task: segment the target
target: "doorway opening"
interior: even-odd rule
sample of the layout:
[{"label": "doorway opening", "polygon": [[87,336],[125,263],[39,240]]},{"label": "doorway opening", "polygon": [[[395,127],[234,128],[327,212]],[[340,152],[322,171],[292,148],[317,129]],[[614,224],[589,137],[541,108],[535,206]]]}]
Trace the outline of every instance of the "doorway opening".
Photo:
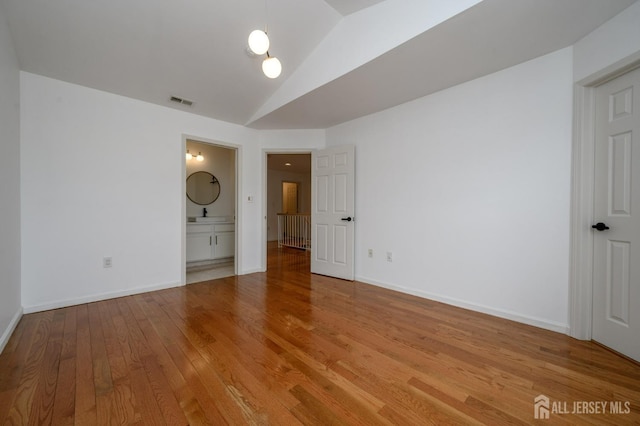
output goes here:
[{"label": "doorway opening", "polygon": [[311,190],[311,152],[302,153],[266,153],[266,209],[265,213],[266,225],[266,250],[278,249],[285,250],[310,250],[311,244],[310,234]]},{"label": "doorway opening", "polygon": [[185,244],[185,283],[188,284],[236,275],[237,271],[236,229],[237,183],[237,149],[198,140],[186,138],[186,154],[185,173],[186,181],[185,207],[186,217]]}]

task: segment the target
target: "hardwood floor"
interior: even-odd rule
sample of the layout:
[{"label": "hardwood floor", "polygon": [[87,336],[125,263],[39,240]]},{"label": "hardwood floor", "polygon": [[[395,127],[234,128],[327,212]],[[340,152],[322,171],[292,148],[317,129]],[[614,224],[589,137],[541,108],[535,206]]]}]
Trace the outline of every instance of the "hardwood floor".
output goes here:
[{"label": "hardwood floor", "polygon": [[[590,342],[399,293],[359,283],[353,283],[310,274],[308,254],[300,250],[269,248],[268,272],[227,278],[182,287],[39,313],[24,316],[0,358],[0,418],[4,424],[158,424],[181,425],[264,424],[281,425],[304,424],[403,424],[640,424],[640,366]],[[550,399],[550,420],[534,420],[534,398],[542,393]],[[566,411],[595,409],[596,405],[581,403],[607,401],[606,414],[559,414],[558,408]],[[611,406],[631,411],[627,414],[611,414]]]}]

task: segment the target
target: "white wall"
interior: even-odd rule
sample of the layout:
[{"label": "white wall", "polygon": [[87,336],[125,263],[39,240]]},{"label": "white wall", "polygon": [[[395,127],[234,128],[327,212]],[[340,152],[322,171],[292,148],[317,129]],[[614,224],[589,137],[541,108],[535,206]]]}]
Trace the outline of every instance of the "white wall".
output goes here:
[{"label": "white wall", "polygon": [[[212,203],[205,206],[196,204],[186,197],[186,213],[187,217],[203,216],[203,208],[207,208],[207,216],[212,217],[227,217],[233,220],[235,213],[235,203],[236,199],[235,186],[235,150],[205,143],[198,143],[193,141],[187,140],[186,146],[194,156],[194,158],[186,162],[186,177],[198,171],[206,171],[214,175],[219,182],[220,186],[220,196]],[[202,152],[204,159],[203,161],[196,161],[195,156],[200,152]]]},{"label": "white wall", "polygon": [[308,130],[292,129],[286,130],[264,130],[260,132],[260,140],[263,149],[268,152],[305,153],[310,152],[315,149],[322,148],[325,146],[325,137],[326,133],[324,129],[310,129]]},{"label": "white wall", "polygon": [[[247,128],[27,73],[21,72],[22,202],[22,302],[26,312],[179,284],[183,265],[182,238],[184,215],[184,134],[205,141],[213,140],[237,145],[240,165],[240,195],[259,194],[261,190],[261,148],[258,132]],[[239,212],[241,253],[239,271],[244,274],[262,268],[261,204],[244,202]],[[107,270],[102,267],[103,256],[113,256],[113,267]]]},{"label": "white wall", "polygon": [[0,306],[0,354],[5,345],[22,312],[20,294],[20,156],[19,109],[20,93],[18,61],[12,43],[9,31],[1,5],[0,6],[0,148]]},{"label": "white wall", "polygon": [[[356,144],[356,275],[358,280],[389,287],[559,331],[566,331],[568,315],[570,160],[572,113],[572,48],[568,48],[388,110],[327,129],[327,145]],[[393,263],[385,261],[386,251],[393,252]],[[366,256],[368,248],[375,250],[373,259]]]}]

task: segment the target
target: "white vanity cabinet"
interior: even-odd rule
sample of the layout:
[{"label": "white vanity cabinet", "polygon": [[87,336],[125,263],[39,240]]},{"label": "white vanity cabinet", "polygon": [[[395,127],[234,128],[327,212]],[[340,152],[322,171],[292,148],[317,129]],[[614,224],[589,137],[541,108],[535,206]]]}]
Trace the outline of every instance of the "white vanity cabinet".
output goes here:
[{"label": "white vanity cabinet", "polygon": [[216,259],[231,257],[235,256],[235,229],[234,224],[218,224],[214,226],[214,251],[213,255],[215,260]]},{"label": "white vanity cabinet", "polygon": [[235,255],[235,226],[233,223],[215,224],[208,224],[188,223],[186,229],[186,261],[191,262],[211,260],[232,257]]},{"label": "white vanity cabinet", "polygon": [[207,260],[212,259],[213,255],[212,244],[214,225],[196,224],[187,224],[186,237],[186,261],[189,262]]}]

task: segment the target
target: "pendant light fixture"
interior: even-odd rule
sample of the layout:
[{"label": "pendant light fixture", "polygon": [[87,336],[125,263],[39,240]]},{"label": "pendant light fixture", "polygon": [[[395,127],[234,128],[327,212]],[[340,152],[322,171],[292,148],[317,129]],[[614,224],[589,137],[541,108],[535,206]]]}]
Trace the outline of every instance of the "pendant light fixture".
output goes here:
[{"label": "pendant light fixture", "polygon": [[[264,30],[255,30],[251,32],[248,38],[248,43],[250,51],[256,55],[261,55],[266,54],[267,57],[263,60],[262,67],[263,72],[268,78],[275,79],[281,74],[282,66],[278,59],[269,55],[270,40],[267,34],[266,25]],[[265,0],[265,16],[267,16],[267,0]]]}]

